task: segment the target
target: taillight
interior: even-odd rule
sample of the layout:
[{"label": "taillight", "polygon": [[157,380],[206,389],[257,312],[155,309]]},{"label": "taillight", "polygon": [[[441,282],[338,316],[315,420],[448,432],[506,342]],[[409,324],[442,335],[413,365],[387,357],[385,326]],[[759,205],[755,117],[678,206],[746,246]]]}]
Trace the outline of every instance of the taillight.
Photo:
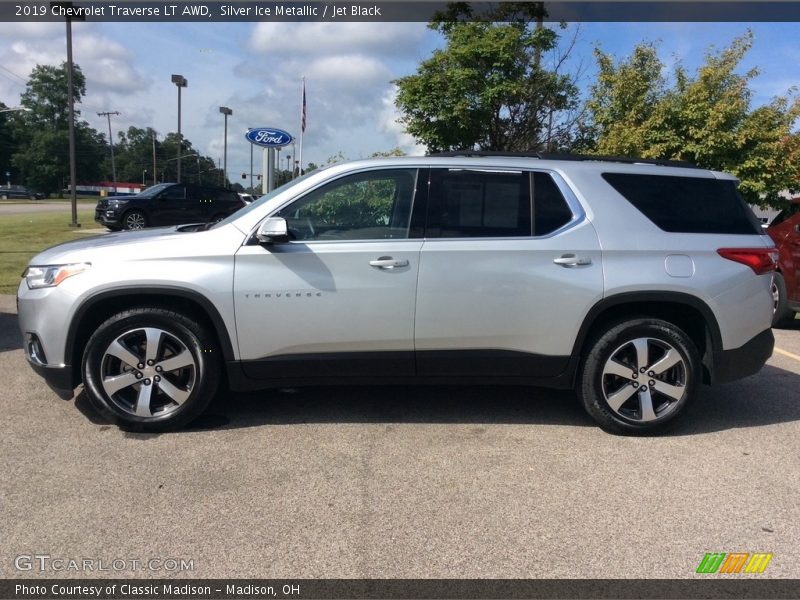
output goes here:
[{"label": "taillight", "polygon": [[778,257],[778,252],[776,248],[723,248],[717,250],[718,254],[727,259],[744,264],[751,268],[758,275],[769,273],[776,269]]}]

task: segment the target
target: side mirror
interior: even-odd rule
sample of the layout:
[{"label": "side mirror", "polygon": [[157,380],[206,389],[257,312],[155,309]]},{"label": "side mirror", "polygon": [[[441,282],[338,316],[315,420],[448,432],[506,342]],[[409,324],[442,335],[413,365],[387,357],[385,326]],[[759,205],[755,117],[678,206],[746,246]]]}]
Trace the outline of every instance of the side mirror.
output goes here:
[{"label": "side mirror", "polygon": [[263,222],[257,231],[256,236],[259,242],[268,244],[275,243],[285,243],[289,241],[288,228],[286,220],[281,217],[270,217]]}]

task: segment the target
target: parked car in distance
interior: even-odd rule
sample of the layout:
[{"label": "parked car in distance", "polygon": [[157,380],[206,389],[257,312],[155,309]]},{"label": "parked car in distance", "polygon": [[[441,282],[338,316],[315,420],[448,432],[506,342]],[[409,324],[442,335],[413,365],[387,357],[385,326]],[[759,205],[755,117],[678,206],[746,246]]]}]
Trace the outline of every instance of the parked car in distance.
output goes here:
[{"label": "parked car in distance", "polygon": [[239,192],[239,196],[245,203],[249,204],[255,200],[254,196],[248,193]]},{"label": "parked car in distance", "polygon": [[787,327],[795,321],[795,313],[800,312],[800,197],[791,198],[790,205],[777,215],[766,230],[778,248],[779,254],[777,270],[774,275],[772,289],[774,308],[773,327]]},{"label": "parked car in distance", "polygon": [[9,186],[0,186],[0,199],[4,200],[13,199],[21,199],[38,200],[45,199],[46,195],[43,193],[34,191],[22,185],[13,185]]},{"label": "parked car in distance", "polygon": [[246,205],[236,192],[220,187],[194,184],[176,183],[161,183],[146,189],[139,194],[104,198],[97,203],[94,220],[114,231],[142,229],[148,227],[215,222],[225,218]]},{"label": "parked car in distance", "polygon": [[19,323],[29,364],[61,395],[69,398],[80,383],[98,411],[126,428],[157,431],[179,427],[200,415],[223,383],[236,390],[339,384],[508,384],[573,389],[588,414],[609,432],[639,434],[657,430],[672,422],[696,396],[700,385],[726,382],[757,373],[773,351],[771,287],[778,251],[738,192],[734,176],[667,161],[464,152],[420,157],[395,157],[336,164],[301,176],[213,226],[189,226],[116,234],[54,246],[31,259],[18,288]]}]

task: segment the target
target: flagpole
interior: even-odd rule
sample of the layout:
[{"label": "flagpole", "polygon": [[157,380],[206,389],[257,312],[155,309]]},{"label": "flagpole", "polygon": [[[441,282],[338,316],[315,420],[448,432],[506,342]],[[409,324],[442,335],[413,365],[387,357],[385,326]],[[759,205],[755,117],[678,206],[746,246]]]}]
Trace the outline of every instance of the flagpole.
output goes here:
[{"label": "flagpole", "polygon": [[302,159],[303,151],[303,141],[306,122],[306,107],[305,84],[305,78],[303,75],[302,80],[301,114],[300,117],[300,130],[299,155],[298,154],[299,161],[298,176],[303,175],[303,163]]}]

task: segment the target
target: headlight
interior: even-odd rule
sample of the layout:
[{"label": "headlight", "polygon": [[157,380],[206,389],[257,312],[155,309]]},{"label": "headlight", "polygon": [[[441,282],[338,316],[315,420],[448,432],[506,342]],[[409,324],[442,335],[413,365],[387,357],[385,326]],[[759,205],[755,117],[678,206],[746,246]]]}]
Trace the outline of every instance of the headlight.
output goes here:
[{"label": "headlight", "polygon": [[88,263],[75,263],[77,264],[55,265],[33,266],[28,266],[23,274],[29,289],[34,289],[50,287],[54,287],[58,285],[67,278],[85,271],[89,269],[91,265]]}]

